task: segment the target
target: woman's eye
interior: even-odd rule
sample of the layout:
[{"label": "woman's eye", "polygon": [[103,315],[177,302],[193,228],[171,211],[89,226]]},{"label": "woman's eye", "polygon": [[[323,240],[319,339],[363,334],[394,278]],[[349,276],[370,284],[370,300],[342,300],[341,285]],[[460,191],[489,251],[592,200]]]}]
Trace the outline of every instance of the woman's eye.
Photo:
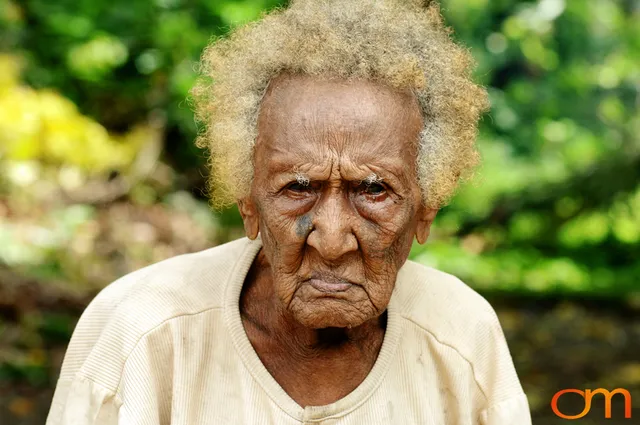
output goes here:
[{"label": "woman's eye", "polygon": [[386,192],[386,188],[381,184],[377,183],[372,183],[370,184],[365,184],[363,190],[364,193],[371,195],[380,195],[385,193]]},{"label": "woman's eye", "polygon": [[311,194],[321,189],[321,184],[318,182],[309,181],[311,182],[298,182],[294,181],[285,186],[284,190],[291,195],[302,195],[306,196],[307,194]]},{"label": "woman's eye", "polygon": [[309,185],[305,185],[295,182],[297,183],[292,183],[287,186],[286,188],[291,191],[296,192],[303,192],[309,190]]}]

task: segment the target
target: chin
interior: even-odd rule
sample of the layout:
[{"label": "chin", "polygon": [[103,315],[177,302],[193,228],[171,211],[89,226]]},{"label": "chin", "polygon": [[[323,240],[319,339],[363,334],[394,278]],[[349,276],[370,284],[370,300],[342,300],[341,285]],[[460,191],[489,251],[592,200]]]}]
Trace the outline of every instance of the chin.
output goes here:
[{"label": "chin", "polygon": [[353,328],[362,324],[371,319],[375,318],[375,314],[368,315],[355,308],[345,308],[344,302],[323,300],[325,302],[304,303],[308,305],[300,305],[292,306],[291,310],[295,320],[305,327],[311,329],[336,328]]}]

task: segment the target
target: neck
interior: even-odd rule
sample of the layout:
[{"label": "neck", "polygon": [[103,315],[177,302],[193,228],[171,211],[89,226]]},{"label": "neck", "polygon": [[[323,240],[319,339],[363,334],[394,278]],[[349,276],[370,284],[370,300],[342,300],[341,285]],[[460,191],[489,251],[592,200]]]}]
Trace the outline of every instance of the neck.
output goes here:
[{"label": "neck", "polygon": [[317,358],[321,354],[325,356],[333,352],[337,355],[355,349],[364,354],[371,353],[375,359],[380,348],[386,326],[386,313],[353,328],[328,328],[316,329],[304,327],[295,319],[275,293],[271,268],[262,250],[257,256],[248,274],[243,287],[240,303],[240,310],[246,328],[252,328],[249,334],[253,344],[258,343],[262,339],[268,340],[269,345],[275,344],[300,360]]}]

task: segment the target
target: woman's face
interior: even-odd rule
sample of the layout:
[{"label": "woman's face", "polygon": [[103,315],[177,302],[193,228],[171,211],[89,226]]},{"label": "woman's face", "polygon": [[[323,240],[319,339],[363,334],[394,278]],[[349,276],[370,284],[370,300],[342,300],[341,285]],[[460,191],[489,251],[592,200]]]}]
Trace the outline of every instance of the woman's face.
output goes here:
[{"label": "woman's face", "polygon": [[255,172],[251,195],[239,202],[248,235],[254,238],[260,231],[264,253],[270,265],[276,295],[297,321],[309,328],[354,327],[380,315],[387,308],[399,269],[407,259],[414,235],[423,243],[436,212],[423,207],[415,170],[416,142],[423,123],[417,102],[412,95],[369,82],[330,81],[301,76],[283,76],[273,80],[262,104],[258,125],[258,137],[255,148]]}]

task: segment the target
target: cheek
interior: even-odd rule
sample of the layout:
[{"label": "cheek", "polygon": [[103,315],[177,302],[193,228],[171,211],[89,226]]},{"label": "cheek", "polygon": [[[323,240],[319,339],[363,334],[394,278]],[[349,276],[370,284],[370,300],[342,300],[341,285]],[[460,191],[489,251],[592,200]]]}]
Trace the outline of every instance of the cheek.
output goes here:
[{"label": "cheek", "polygon": [[372,254],[377,252],[381,255],[386,255],[386,251],[398,249],[398,245],[406,245],[407,239],[412,240],[416,225],[415,208],[411,205],[405,205],[393,204],[387,208],[378,210],[375,215],[363,216],[362,224],[359,228],[363,245],[363,249],[368,248]]},{"label": "cheek", "polygon": [[[260,227],[269,238],[273,240],[273,244],[286,246],[293,240],[295,240],[296,226],[293,219],[285,215],[281,214],[269,203],[262,203],[260,210]],[[262,241],[266,243],[266,242],[264,236]]]},{"label": "cheek", "polygon": [[391,196],[387,196],[383,199],[378,201],[369,199],[365,196],[357,195],[352,198],[352,203],[358,213],[358,215],[365,219],[373,222],[380,223],[392,220],[394,216],[398,211],[398,203]]},{"label": "cheek", "polygon": [[413,212],[414,208],[408,206],[402,210],[393,212],[388,220],[372,221],[365,221],[359,228],[361,247],[366,270],[369,279],[379,282],[383,280],[394,280],[398,269],[403,265],[407,258],[413,241],[416,219]]},{"label": "cheek", "polygon": [[266,213],[261,213],[261,237],[265,254],[271,266],[277,284],[275,289],[281,299],[290,300],[296,289],[297,282],[296,277],[303,261],[303,247],[306,237],[311,227],[312,217],[308,214],[294,218],[274,213],[274,208],[265,207],[261,208]]}]

